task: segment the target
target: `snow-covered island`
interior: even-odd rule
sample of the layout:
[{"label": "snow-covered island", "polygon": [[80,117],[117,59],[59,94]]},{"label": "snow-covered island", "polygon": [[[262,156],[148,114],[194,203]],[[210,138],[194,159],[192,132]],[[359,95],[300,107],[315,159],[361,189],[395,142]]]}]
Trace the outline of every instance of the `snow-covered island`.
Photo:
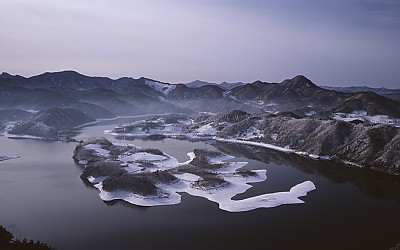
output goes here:
[{"label": "snow-covered island", "polygon": [[305,203],[300,198],[316,188],[311,181],[305,181],[294,186],[288,191],[266,194],[239,200],[231,200],[235,195],[243,193],[250,188],[252,183],[266,181],[266,170],[257,170],[243,171],[239,170],[248,162],[230,162],[234,157],[217,152],[197,149],[188,153],[189,160],[181,163],[175,158],[157,149],[143,149],[130,144],[114,144],[104,138],[99,138],[80,143],[75,149],[73,158],[80,164],[86,166],[81,177],[89,182],[100,191],[100,198],[105,201],[118,200],[123,200],[135,205],[146,206],[171,205],[181,203],[181,193],[185,192],[191,195],[202,197],[219,204],[220,209],[231,212],[249,211],[258,208],[265,208],[288,204]]},{"label": "snow-covered island", "polygon": [[316,159],[332,160],[343,162],[351,166],[364,167],[400,176],[400,128],[396,126],[398,121],[380,116],[381,119],[371,119],[377,116],[362,120],[357,119],[343,120],[336,115],[329,119],[324,118],[319,119],[310,117],[299,117],[289,112],[278,114],[251,114],[238,110],[234,110],[214,115],[209,114],[197,116],[168,115],[121,125],[111,130],[103,131],[107,134],[118,136],[163,138],[168,137],[180,139],[201,140],[215,140],[264,147],[289,153],[294,153]]},{"label": "snow-covered island", "polygon": [[13,159],[19,158],[21,156],[4,156],[0,155],[0,161],[3,161]]}]

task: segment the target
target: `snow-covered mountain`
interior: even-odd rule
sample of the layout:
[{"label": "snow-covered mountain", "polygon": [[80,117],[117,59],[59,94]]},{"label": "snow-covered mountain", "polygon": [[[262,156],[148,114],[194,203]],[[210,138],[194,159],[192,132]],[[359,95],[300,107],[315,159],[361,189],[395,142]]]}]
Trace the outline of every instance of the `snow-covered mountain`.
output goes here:
[{"label": "snow-covered mountain", "polygon": [[301,118],[285,113],[276,115],[266,114],[251,114],[238,110],[233,110],[214,115],[204,115],[200,117],[186,117],[182,116],[176,117],[167,116],[154,120],[144,120],[118,127],[108,133],[115,135],[143,136],[162,135],[166,137],[202,140],[213,140],[268,148],[288,153],[292,153],[319,159],[329,159],[364,168],[370,168],[396,175],[400,175],[400,156],[399,152],[400,138],[400,120],[395,121],[391,124],[383,124],[376,121],[344,121],[332,119],[323,119]]},{"label": "snow-covered mountain", "polygon": [[143,77],[138,79],[126,77],[115,80],[103,77],[88,77],[73,71],[62,71],[64,72],[47,73],[27,78],[19,76],[14,76],[4,73],[0,75],[0,105],[2,109],[42,110],[55,107],[66,108],[76,108],[95,118],[107,118],[122,115],[136,115],[149,113],[194,112],[211,112],[216,113],[228,110],[237,109],[253,113],[273,113],[290,111],[300,116],[322,115],[329,116],[335,113],[350,113],[365,111],[369,115],[387,115],[393,117],[400,117],[400,103],[371,92],[344,93],[326,89],[319,87],[302,75],[277,83],[257,82],[245,84],[239,82],[237,87],[227,90],[222,87],[229,83],[202,85],[206,82],[196,81],[196,89],[183,84],[171,84]]},{"label": "snow-covered mountain", "polygon": [[165,94],[163,95],[167,95],[171,90],[175,89],[176,85],[168,84],[169,83],[164,83],[152,80],[147,80],[146,78],[145,83],[146,85],[159,92]]}]

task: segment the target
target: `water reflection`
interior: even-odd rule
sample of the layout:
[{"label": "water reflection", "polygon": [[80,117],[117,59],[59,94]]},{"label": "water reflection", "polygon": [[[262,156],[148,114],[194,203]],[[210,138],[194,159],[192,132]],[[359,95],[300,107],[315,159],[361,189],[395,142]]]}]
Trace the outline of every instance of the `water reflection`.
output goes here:
[{"label": "water reflection", "polygon": [[151,207],[140,206],[129,203],[122,200],[113,200],[111,201],[103,201],[106,205],[111,207],[115,206],[119,206],[126,207],[134,209],[138,211],[145,212],[151,208]]},{"label": "water reflection", "polygon": [[[306,204],[297,206],[282,206],[272,209],[262,209],[241,213],[230,213],[217,209],[218,205],[201,198],[183,194],[181,205],[146,208],[134,206],[124,202],[103,203],[97,196],[98,191],[83,187],[82,180],[78,179],[82,171],[82,167],[74,163],[72,156],[76,143],[52,142],[37,140],[16,140],[0,137],[0,147],[3,155],[21,155],[21,158],[0,163],[0,224],[7,226],[17,225],[12,231],[22,237],[42,240],[60,249],[129,249],[134,247],[140,249],[205,249],[209,248],[254,249],[385,249],[395,246],[399,241],[398,227],[400,206],[399,199],[399,178],[374,172],[353,169],[325,161],[316,161],[291,154],[287,154],[262,148],[224,143],[215,143],[211,146],[202,142],[194,143],[169,139],[157,142],[148,142],[134,141],[133,143],[144,148],[156,147],[178,158],[181,163],[189,159],[186,154],[195,148],[218,149],[231,155],[247,157],[244,161],[250,161],[250,167],[268,168],[268,179],[248,190],[244,195],[255,195],[265,192],[285,190],[295,183],[309,178],[316,184],[317,190],[306,197]],[[112,129],[115,125],[108,126],[95,126],[84,128],[77,139],[87,140],[91,136],[102,136],[105,129]],[[58,185],[66,182],[70,183],[68,187]]]},{"label": "water reflection", "polygon": [[330,161],[322,160],[315,160],[303,157],[296,154],[290,154],[265,148],[247,145],[222,142],[215,142],[211,144],[219,150],[225,153],[233,155],[237,157],[244,157],[269,164],[285,165],[290,166],[304,173],[316,175],[326,178],[335,183],[351,183],[357,187],[360,191],[369,196],[377,198],[393,200],[400,204],[400,179],[399,177],[367,169],[361,169]]},{"label": "water reflection", "polygon": [[167,137],[163,135],[159,135],[156,134],[152,135],[144,137],[131,136],[121,135],[115,136],[113,137],[117,140],[128,141],[133,141],[137,139],[139,139],[143,141],[162,141],[167,138]]}]

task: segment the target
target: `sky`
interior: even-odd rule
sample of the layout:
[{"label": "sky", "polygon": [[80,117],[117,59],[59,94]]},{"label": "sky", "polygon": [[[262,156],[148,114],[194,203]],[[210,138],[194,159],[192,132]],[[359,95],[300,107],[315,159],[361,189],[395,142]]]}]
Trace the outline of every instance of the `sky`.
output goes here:
[{"label": "sky", "polygon": [[189,82],[198,79],[210,82],[251,82],[258,80],[275,83],[302,73],[317,85],[344,86],[360,86],[400,88],[400,0],[334,0],[330,1],[310,0],[107,0],[0,0],[0,71],[27,76],[63,70],[74,70],[86,75],[110,77],[114,79],[125,76],[137,78],[142,76],[170,83]]}]

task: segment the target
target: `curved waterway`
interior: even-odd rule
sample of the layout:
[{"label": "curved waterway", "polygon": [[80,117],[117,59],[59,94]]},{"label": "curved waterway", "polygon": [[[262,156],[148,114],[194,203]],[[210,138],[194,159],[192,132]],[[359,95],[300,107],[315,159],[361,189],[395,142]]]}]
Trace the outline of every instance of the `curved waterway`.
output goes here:
[{"label": "curved waterway", "polygon": [[[41,140],[0,138],[0,155],[21,156],[17,158],[0,162],[0,225],[5,226],[18,237],[43,241],[59,249],[239,249],[287,249],[291,248],[308,249],[386,249],[400,242],[398,225],[400,218],[400,178],[378,173],[339,166],[326,161],[318,161],[259,147],[218,142],[194,142],[165,139],[161,141],[146,141],[130,138],[106,136],[110,141],[131,143],[144,148],[158,148],[182,162],[189,160],[187,153],[197,148],[220,151],[236,157],[233,161],[247,161],[246,169],[267,169],[267,181],[252,184],[253,188],[233,198],[242,199],[266,193],[286,191],[295,185],[309,179],[318,188],[301,198],[305,204],[285,205],[269,209],[262,208],[246,212],[232,213],[218,209],[218,205],[200,197],[195,197],[182,193],[182,203],[171,206],[147,207],[135,206],[125,202],[103,202],[99,197],[99,191],[81,180],[82,167],[73,162],[72,156],[76,143],[70,142],[53,142]],[[102,131],[113,128],[120,120],[83,128],[76,138],[82,140],[96,136],[104,136]]]}]

